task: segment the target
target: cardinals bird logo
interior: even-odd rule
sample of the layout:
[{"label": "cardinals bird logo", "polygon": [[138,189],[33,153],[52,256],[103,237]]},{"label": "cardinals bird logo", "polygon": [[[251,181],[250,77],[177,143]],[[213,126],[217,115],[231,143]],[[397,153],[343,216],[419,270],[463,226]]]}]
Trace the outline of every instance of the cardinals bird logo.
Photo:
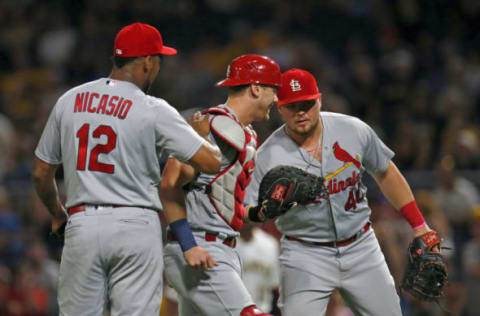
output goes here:
[{"label": "cardinals bird logo", "polygon": [[335,142],[333,146],[333,151],[335,158],[346,163],[352,163],[359,169],[361,168],[361,164],[358,160],[354,158],[346,151],[339,146],[338,142]]}]

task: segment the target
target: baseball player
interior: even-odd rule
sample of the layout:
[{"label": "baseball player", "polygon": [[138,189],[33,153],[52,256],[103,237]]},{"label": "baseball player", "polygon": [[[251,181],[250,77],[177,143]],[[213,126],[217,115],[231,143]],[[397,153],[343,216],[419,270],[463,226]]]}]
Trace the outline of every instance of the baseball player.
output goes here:
[{"label": "baseball player", "polygon": [[171,231],[164,255],[166,278],[179,294],[179,316],[202,315],[206,316],[217,315],[243,316],[266,315],[257,308],[241,279],[241,261],[235,248],[238,232],[244,223],[245,213],[243,199],[253,171],[257,142],[255,133],[249,124],[253,121],[268,120],[271,106],[277,103],[277,88],[280,83],[281,73],[278,65],[268,57],[257,55],[243,55],[233,60],[227,70],[227,78],[216,85],[230,87],[227,101],[221,105],[210,108],[205,112],[210,114],[210,140],[218,145],[222,153],[222,166],[219,173],[212,176],[204,173],[196,174],[192,168],[173,159],[169,159],[164,170],[160,196]]},{"label": "baseball player", "polygon": [[[38,194],[52,216],[52,231],[58,231],[66,221],[65,239],[60,268],[58,299],[61,315],[103,315],[107,303],[110,307],[110,315],[158,315],[162,296],[162,242],[158,212],[161,208],[158,189],[161,178],[158,159],[159,153],[164,151],[182,161],[189,162],[199,171],[213,173],[219,170],[221,163],[219,150],[196,133],[166,100],[150,97],[146,92],[158,74],[163,55],[175,55],[177,50],[163,45],[161,34],[151,25],[135,23],[121,29],[114,40],[114,67],[109,77],[89,82],[69,90],[59,98],[51,113],[35,152],[35,162],[33,177]],[[64,207],[58,195],[54,172],[63,164],[67,199]],[[196,126],[203,128],[206,123],[195,122]]]},{"label": "baseball player", "polygon": [[274,292],[278,290],[279,284],[279,272],[278,261],[279,243],[277,239],[256,226],[255,223],[250,222],[245,224],[240,232],[240,237],[238,240],[237,250],[241,258],[243,267],[242,271],[243,273],[242,278],[245,285],[258,307],[265,311],[272,311],[272,305]]},{"label": "baseball player", "polygon": [[[309,316],[324,315],[332,292],[337,289],[356,315],[402,315],[394,283],[368,218],[371,212],[366,197],[366,188],[361,181],[362,175],[366,170],[373,176],[384,195],[404,216],[413,228],[415,236],[420,236],[430,231],[417,206],[409,186],[391,159],[394,154],[378,137],[370,127],[359,119],[341,114],[325,112],[320,113],[321,99],[314,77],[305,70],[292,69],[282,74],[282,84],[278,94],[278,108],[285,124],[275,131],[258,150],[255,171],[245,199],[251,204],[256,203],[261,179],[271,169],[279,165],[292,165],[325,179],[326,194],[320,194],[314,203],[294,207],[276,219],[276,226],[282,234],[280,259],[281,277],[279,305],[283,315]],[[261,209],[254,217],[262,218]]]}]

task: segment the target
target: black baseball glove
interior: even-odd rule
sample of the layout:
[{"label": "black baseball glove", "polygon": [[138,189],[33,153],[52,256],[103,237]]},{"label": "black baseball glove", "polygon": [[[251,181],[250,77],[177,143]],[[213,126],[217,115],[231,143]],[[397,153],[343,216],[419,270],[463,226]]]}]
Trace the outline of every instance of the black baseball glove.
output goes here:
[{"label": "black baseball glove", "polygon": [[422,301],[436,301],[443,296],[443,288],[447,281],[448,274],[445,260],[440,253],[432,252],[433,247],[437,247],[440,251],[440,239],[433,230],[421,236],[414,238],[409,247],[408,254],[408,262],[405,271],[401,287],[406,291]]},{"label": "black baseball glove", "polygon": [[50,236],[62,244],[63,244],[65,236],[65,230],[67,222],[66,220],[59,228],[55,231],[50,232]]},{"label": "black baseball glove", "polygon": [[[291,208],[299,204],[305,204],[313,201],[318,197],[326,192],[323,182],[323,178],[308,173],[301,169],[295,167],[284,165],[280,165],[267,172],[261,181],[259,189],[258,205],[250,210],[249,217],[254,221],[262,221],[266,218],[271,219],[283,214]],[[261,212],[263,216],[257,214]]]}]

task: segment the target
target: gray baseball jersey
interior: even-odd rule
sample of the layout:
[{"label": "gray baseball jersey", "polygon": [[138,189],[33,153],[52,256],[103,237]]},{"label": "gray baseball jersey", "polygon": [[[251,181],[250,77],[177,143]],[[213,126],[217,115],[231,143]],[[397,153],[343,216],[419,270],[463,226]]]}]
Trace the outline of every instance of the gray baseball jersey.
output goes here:
[{"label": "gray baseball jersey", "polygon": [[[290,210],[276,220],[277,227],[286,237],[282,238],[280,262],[281,270],[281,280],[279,304],[283,314],[300,316],[315,315],[324,315],[332,292],[337,289],[356,315],[401,315],[399,300],[393,281],[375,235],[367,224],[371,212],[366,197],[366,187],[360,182],[364,171],[374,173],[386,170],[394,153],[385,146],[369,126],[356,118],[346,115],[322,112],[320,118],[323,124],[321,162],[316,160],[300,147],[286,134],[283,126],[273,133],[259,149],[256,161],[256,167],[251,185],[247,190],[247,201],[253,204],[257,203],[258,187],[263,175],[273,167],[284,164],[296,166],[316,175],[324,178],[330,201],[321,196],[313,203]],[[310,242],[326,242],[347,240],[354,235],[356,239],[337,247],[315,244]]]},{"label": "gray baseball jersey", "polygon": [[179,114],[179,113],[164,100],[147,95],[133,83],[103,78],[71,89],[60,97],[51,114],[35,152],[36,156],[47,163],[56,164],[63,164],[65,171],[65,180],[67,195],[66,208],[80,204],[111,204],[131,206],[142,206],[157,209],[161,208],[158,192],[158,187],[161,177],[158,156],[163,150],[182,161],[190,159],[202,145],[204,141]]},{"label": "gray baseball jersey", "polygon": [[160,180],[159,155],[163,150],[181,160],[189,160],[205,142],[170,105],[163,100],[146,95],[133,83],[103,78],[71,89],[60,97],[50,116],[35,152],[38,158],[50,164],[63,164],[67,195],[66,207],[79,206],[84,207],[80,212],[70,213],[65,230],[65,243],[62,254],[59,282],[59,299],[60,315],[103,315],[108,300],[111,315],[158,315],[162,297],[162,275],[163,265],[161,228],[157,212],[161,207],[158,192]]},{"label": "gray baseball jersey", "polygon": [[368,220],[371,212],[366,197],[366,188],[361,181],[362,173],[366,171],[373,173],[386,170],[394,153],[383,143],[369,126],[357,118],[337,113],[322,112],[321,117],[323,124],[322,147],[322,162],[318,161],[301,148],[286,134],[284,126],[276,130],[260,147],[257,153],[256,166],[251,183],[247,189],[246,200],[249,204],[257,204],[259,184],[266,172],[278,165],[290,165],[298,167],[308,172],[326,178],[325,184],[329,192],[332,214],[325,199],[320,197],[315,202],[308,205],[299,205],[276,220],[276,225],[281,233],[306,240],[322,242],[347,239],[363,227]]},{"label": "gray baseball jersey", "polygon": [[[240,257],[236,250],[222,243],[225,238],[239,235],[234,227],[239,214],[243,209],[243,201],[244,189],[253,171],[253,160],[257,146],[255,134],[248,126],[241,126],[232,109],[225,105],[219,105],[215,110],[229,115],[217,115],[211,114],[210,119],[211,129],[210,140],[218,145],[222,153],[222,164],[220,172],[214,176],[201,173],[195,182],[200,189],[189,190],[185,197],[188,219],[197,244],[209,252],[215,259],[219,265],[203,272],[191,267],[186,263],[182,250],[177,242],[168,243],[165,248],[165,275],[169,282],[179,293],[179,315],[183,316],[204,315],[239,315],[244,308],[255,304],[241,279],[242,270]],[[218,235],[214,241],[207,241],[205,232],[211,232]]]}]

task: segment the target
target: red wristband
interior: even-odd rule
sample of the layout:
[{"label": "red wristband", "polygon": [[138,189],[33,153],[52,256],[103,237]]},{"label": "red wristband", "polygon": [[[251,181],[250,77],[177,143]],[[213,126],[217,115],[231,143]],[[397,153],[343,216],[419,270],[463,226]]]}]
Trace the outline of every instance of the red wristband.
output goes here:
[{"label": "red wristband", "polygon": [[426,225],[424,218],[419,209],[415,200],[414,200],[403,206],[400,210],[403,216],[409,223],[413,229],[417,229],[422,227]]}]

